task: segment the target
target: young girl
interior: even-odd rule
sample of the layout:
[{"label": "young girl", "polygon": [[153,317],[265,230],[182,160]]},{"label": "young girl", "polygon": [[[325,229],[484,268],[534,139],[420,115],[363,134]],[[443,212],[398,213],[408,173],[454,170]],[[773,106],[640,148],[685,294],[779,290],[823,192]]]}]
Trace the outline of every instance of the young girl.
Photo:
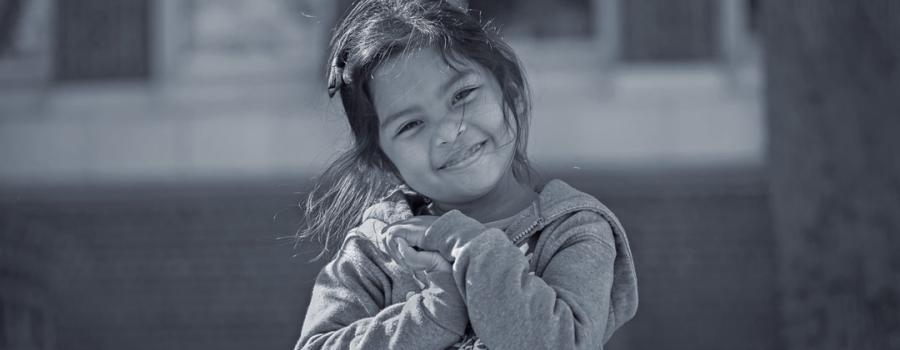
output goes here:
[{"label": "young girl", "polygon": [[332,41],[329,93],[340,95],[353,135],[354,145],[328,168],[307,202],[307,223],[299,238],[319,238],[334,256],[318,276],[296,349],[486,349],[600,349],[617,328],[634,316],[638,302],[635,273],[626,234],[613,214],[597,200],[557,180],[533,187],[525,150],[530,103],[526,81],[514,52],[458,3],[439,0],[360,0],[338,27]]}]

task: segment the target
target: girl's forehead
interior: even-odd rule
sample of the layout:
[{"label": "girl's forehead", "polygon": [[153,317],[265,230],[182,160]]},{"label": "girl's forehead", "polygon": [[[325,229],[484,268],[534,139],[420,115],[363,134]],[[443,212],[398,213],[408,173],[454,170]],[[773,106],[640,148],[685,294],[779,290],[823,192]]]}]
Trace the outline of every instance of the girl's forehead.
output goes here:
[{"label": "girl's forehead", "polygon": [[488,72],[472,61],[443,55],[435,49],[423,49],[397,55],[381,64],[373,73],[370,83],[370,89],[374,99],[376,109],[379,114],[403,107],[407,104],[425,99],[438,98],[456,85],[455,83],[469,83],[475,80],[480,80]]},{"label": "girl's forehead", "polygon": [[422,48],[395,55],[378,66],[374,71],[372,77],[374,79],[387,79],[391,80],[400,78],[433,77],[443,76],[448,77],[456,75],[463,71],[471,71],[474,73],[480,73],[477,64],[461,56],[452,54],[444,54],[432,48]]}]

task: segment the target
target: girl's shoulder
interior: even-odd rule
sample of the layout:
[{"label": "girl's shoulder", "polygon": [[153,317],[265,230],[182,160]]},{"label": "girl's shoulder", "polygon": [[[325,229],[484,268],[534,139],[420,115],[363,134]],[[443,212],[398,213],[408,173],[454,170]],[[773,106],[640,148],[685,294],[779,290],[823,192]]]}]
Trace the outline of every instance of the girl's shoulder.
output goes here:
[{"label": "girl's shoulder", "polygon": [[352,230],[346,236],[343,242],[334,256],[331,261],[340,261],[360,263],[370,263],[384,260],[383,252],[379,250],[375,242],[371,237],[356,230]]},{"label": "girl's shoulder", "polygon": [[553,227],[567,231],[573,229],[590,230],[602,235],[611,242],[613,238],[612,233],[620,230],[624,235],[624,229],[618,219],[612,211],[595,197],[591,195],[576,189],[561,180],[552,180],[541,188],[537,204],[539,219],[545,227]]},{"label": "girl's shoulder", "polygon": [[545,236],[561,244],[568,241],[588,239],[597,240],[611,247],[615,247],[615,230],[612,222],[603,215],[597,212],[588,210],[580,210],[565,215],[547,224],[541,232],[541,236]]},{"label": "girl's shoulder", "polygon": [[579,211],[591,211],[603,214],[612,214],[612,211],[595,197],[577,189],[562,180],[555,179],[548,182],[539,189],[539,208],[542,216],[546,218],[550,218]]},{"label": "girl's shoulder", "polygon": [[410,206],[411,201],[407,195],[402,191],[403,187],[397,187],[389,192],[375,203],[367,207],[361,214],[359,224],[347,233],[334,258],[341,258],[352,261],[360,261],[383,262],[391,259],[379,245],[381,238],[381,232],[389,225],[412,217],[413,213]]},{"label": "girl's shoulder", "polygon": [[386,259],[371,240],[361,235],[351,231],[345,238],[343,242],[338,249],[323,268],[323,273],[327,272],[336,276],[347,276],[371,277],[381,275],[380,271],[384,271],[384,269],[378,267],[387,263]]}]

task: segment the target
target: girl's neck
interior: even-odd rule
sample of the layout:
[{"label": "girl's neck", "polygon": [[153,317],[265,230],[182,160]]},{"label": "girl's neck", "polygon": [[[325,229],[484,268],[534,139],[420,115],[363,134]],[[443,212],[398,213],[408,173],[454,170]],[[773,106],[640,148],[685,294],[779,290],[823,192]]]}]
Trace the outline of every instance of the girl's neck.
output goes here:
[{"label": "girl's neck", "polygon": [[529,185],[516,180],[512,173],[508,172],[492,190],[483,196],[473,201],[462,203],[441,203],[435,202],[434,204],[440,213],[448,212],[455,209],[460,211],[466,215],[479,221],[485,223],[502,219],[512,216],[529,206],[537,197],[537,194]]}]

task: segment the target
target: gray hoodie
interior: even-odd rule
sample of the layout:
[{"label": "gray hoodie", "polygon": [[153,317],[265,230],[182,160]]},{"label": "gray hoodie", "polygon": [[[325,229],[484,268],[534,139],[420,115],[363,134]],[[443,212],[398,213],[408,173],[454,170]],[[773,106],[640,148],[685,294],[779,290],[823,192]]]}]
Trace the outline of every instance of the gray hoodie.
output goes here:
[{"label": "gray hoodie", "polygon": [[[377,235],[385,225],[408,218],[413,215],[406,201],[393,196],[365,211],[362,224],[347,235],[339,252],[319,273],[296,349],[444,349],[458,344],[468,330],[478,336],[480,342],[490,349],[601,349],[617,329],[636,314],[638,300],[636,274],[625,231],[613,213],[595,198],[579,191],[559,180],[552,180],[541,189],[538,199],[504,231],[487,227],[455,210],[442,215],[425,233],[423,246],[433,247],[453,263],[452,272],[433,272],[424,288],[410,273],[384,253]],[[538,234],[531,259],[526,258],[517,245]]]}]

